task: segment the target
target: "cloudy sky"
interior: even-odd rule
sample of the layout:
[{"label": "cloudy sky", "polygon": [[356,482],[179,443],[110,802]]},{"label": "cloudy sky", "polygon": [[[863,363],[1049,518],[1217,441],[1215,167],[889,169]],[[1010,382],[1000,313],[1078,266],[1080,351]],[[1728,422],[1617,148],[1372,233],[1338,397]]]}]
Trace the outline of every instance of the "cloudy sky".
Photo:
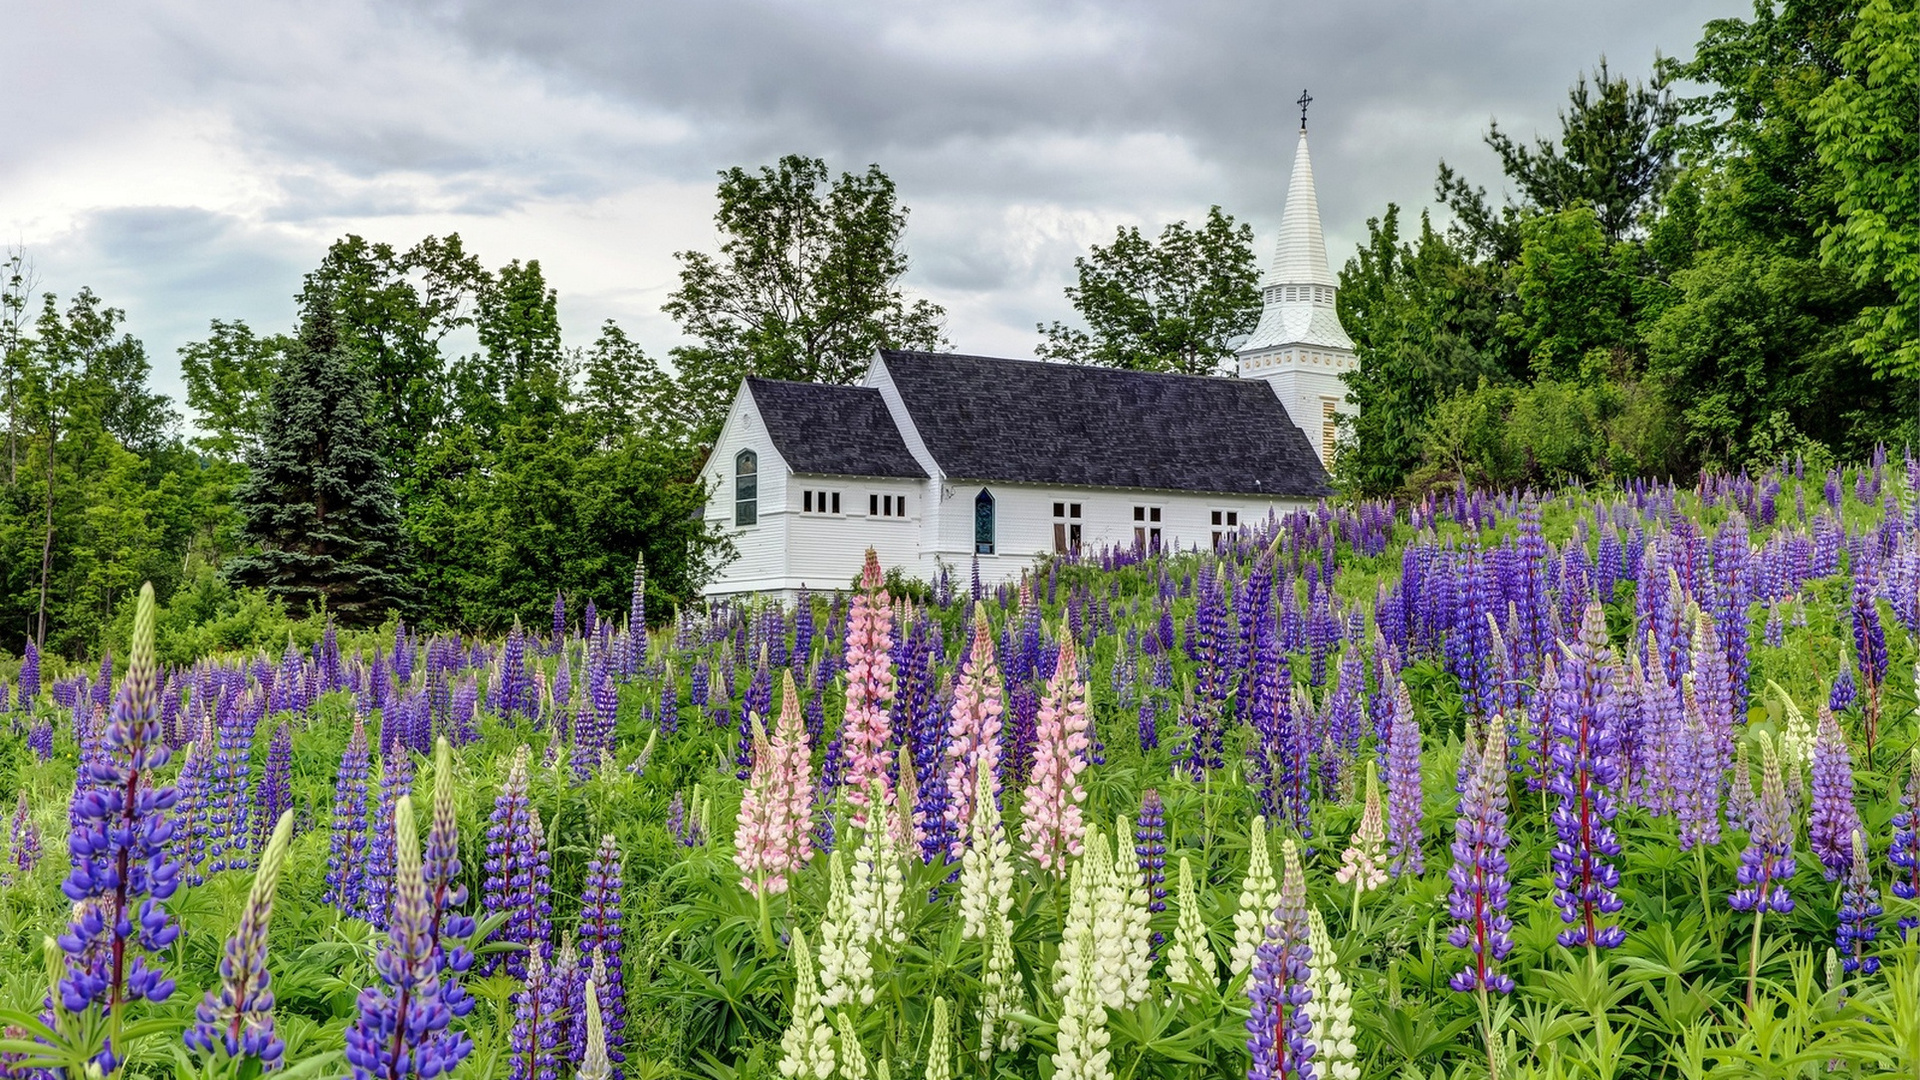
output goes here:
[{"label": "cloudy sky", "polygon": [[711,247],[714,173],[800,151],[849,170],[880,163],[909,207],[910,289],[947,307],[949,338],[966,351],[1030,355],[1037,323],[1071,315],[1061,294],[1075,256],[1125,223],[1155,228],[1218,203],[1255,227],[1263,263],[1282,210],[1301,88],[1311,88],[1314,161],[1330,254],[1337,268],[1389,200],[1424,208],[1441,157],[1498,190],[1498,166],[1479,141],[1491,117],[1516,134],[1557,130],[1555,115],[1574,76],[1605,53],[1615,70],[1645,75],[1657,50],[1687,56],[1707,19],[1748,12],[1747,0],[1320,0],[1104,0],[1084,3],[753,0],[449,0],[409,3],[170,0],[74,4],[0,0],[5,49],[0,134],[0,240],[26,249],[42,286],[67,294],[86,284],[129,312],[132,331],[147,340],[161,390],[179,393],[175,349],[217,316],[286,329],[301,273],[347,231],[398,244],[457,230],[487,264],[538,257],[558,289],[569,339],[583,344],[609,316],[657,353],[679,340],[658,307],[675,282],[675,250]]}]

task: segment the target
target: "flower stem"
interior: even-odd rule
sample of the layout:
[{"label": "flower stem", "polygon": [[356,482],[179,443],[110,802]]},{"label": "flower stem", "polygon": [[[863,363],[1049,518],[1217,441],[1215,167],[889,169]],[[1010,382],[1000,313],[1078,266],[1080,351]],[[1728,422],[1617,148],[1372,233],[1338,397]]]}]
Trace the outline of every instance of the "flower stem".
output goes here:
[{"label": "flower stem", "polygon": [[775,941],[772,933],[769,901],[764,872],[758,875],[756,892],[759,912],[759,926],[764,947],[770,953],[774,951]]},{"label": "flower stem", "polygon": [[1749,977],[1747,991],[1747,1004],[1750,1011],[1755,1007],[1757,998],[1757,972],[1758,954],[1761,942],[1761,930],[1765,907],[1757,904],[1755,908],[1755,919],[1750,950]]},{"label": "flower stem", "polygon": [[1499,1080],[1499,1060],[1488,990],[1483,979],[1478,989],[1478,997],[1489,1067],[1489,1080]]}]

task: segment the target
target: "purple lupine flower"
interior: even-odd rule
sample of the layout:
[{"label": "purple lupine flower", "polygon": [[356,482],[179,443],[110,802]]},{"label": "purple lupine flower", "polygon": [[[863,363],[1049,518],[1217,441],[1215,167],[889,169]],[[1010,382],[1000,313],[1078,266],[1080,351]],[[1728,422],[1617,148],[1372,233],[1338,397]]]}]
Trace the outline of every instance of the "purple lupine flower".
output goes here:
[{"label": "purple lupine flower", "polygon": [[[1188,638],[1196,663],[1195,692],[1207,716],[1223,717],[1233,686],[1234,650],[1230,641],[1229,610],[1225,589],[1208,564],[1203,564],[1196,588],[1198,595],[1194,624]],[[1196,769],[1194,778],[1199,779],[1202,773]],[[1204,767],[1221,767],[1210,764]]]},{"label": "purple lupine flower", "polygon": [[1346,768],[1357,757],[1361,736],[1361,691],[1364,681],[1364,668],[1357,646],[1349,644],[1343,652],[1338,665],[1338,680],[1326,709],[1325,745],[1320,758],[1321,791],[1330,798],[1337,793],[1343,781]]},{"label": "purple lupine flower", "polygon": [[676,790],[670,801],[666,823],[667,832],[683,845],[687,845],[685,829],[686,819],[685,797],[681,791]]},{"label": "purple lupine flower", "polygon": [[189,743],[176,782],[180,795],[176,808],[171,846],[174,860],[180,867],[183,882],[192,887],[205,882],[205,863],[208,844],[209,778],[213,765],[213,739],[211,725],[203,720],[199,739]]},{"label": "purple lupine flower", "polygon": [[1828,708],[1837,715],[1843,713],[1857,701],[1857,688],[1850,665],[1842,663],[1831,687]]},{"label": "purple lupine flower", "polygon": [[405,749],[398,748],[382,760],[379,801],[364,869],[364,883],[361,889],[359,916],[379,930],[388,928],[397,868],[397,853],[394,826],[394,808],[400,802],[410,800],[414,772],[411,759]]},{"label": "purple lupine flower", "polygon": [[23,788],[19,794],[10,829],[10,857],[11,869],[21,879],[33,873],[40,860],[42,852],[42,839],[40,830],[32,815],[27,793]]},{"label": "purple lupine flower", "polygon": [[1138,867],[1147,892],[1149,913],[1157,913],[1166,911],[1166,825],[1164,804],[1156,788],[1147,788],[1142,793],[1135,833],[1135,851]]},{"label": "purple lupine flower", "polygon": [[549,1008],[551,1002],[547,964],[536,949],[525,959],[526,972],[522,986],[513,993],[514,1019],[509,1045],[509,1080],[554,1080],[556,1074],[554,1021]]},{"label": "purple lupine flower", "polygon": [[473,720],[478,707],[479,691],[477,683],[469,678],[463,681],[453,690],[449,705],[449,718],[447,728],[450,740],[456,745],[466,745],[478,740],[478,734],[473,725]]},{"label": "purple lupine flower", "polygon": [[1247,669],[1241,684],[1244,700],[1242,714],[1254,731],[1257,742],[1248,750],[1252,759],[1248,779],[1257,785],[1263,814],[1273,821],[1296,819],[1301,809],[1293,800],[1295,773],[1304,773],[1306,762],[1293,762],[1292,683],[1290,665],[1282,655],[1279,638],[1270,613],[1270,599],[1273,587],[1270,562],[1263,557],[1250,571],[1241,593],[1243,600],[1243,629],[1252,635],[1246,650]]},{"label": "purple lupine flower", "polygon": [[1794,827],[1777,753],[1765,733],[1758,734],[1763,748],[1763,775],[1761,792],[1749,816],[1749,841],[1742,853],[1736,879],[1740,887],[1729,897],[1729,906],[1735,910],[1762,913],[1769,911],[1785,913],[1793,910],[1794,902],[1784,882],[1792,878],[1796,869],[1793,853]]},{"label": "purple lupine flower", "polygon": [[567,629],[566,607],[563,592],[556,591],[552,608],[551,639],[551,647],[554,652],[560,652],[565,641]]},{"label": "purple lupine flower", "polygon": [[1517,568],[1520,578],[1518,594],[1513,597],[1521,621],[1516,638],[1508,643],[1524,678],[1530,680],[1537,677],[1553,645],[1547,584],[1548,549],[1542,531],[1540,506],[1536,498],[1529,494],[1524,503],[1520,517]]},{"label": "purple lupine flower", "polygon": [[222,698],[215,710],[215,745],[212,768],[208,781],[208,871],[214,873],[229,869],[245,869],[249,864],[254,839],[248,824],[250,801],[248,794],[253,728],[249,712],[232,694]]},{"label": "purple lupine flower", "polygon": [[24,646],[22,666],[19,674],[17,708],[22,711],[30,711],[40,692],[41,676],[41,661],[39,649],[35,641],[29,638]]},{"label": "purple lupine flower", "polygon": [[636,560],[631,589],[628,628],[632,643],[627,656],[627,667],[624,673],[630,678],[637,673],[646,661],[648,652],[648,621],[646,602],[644,550],[636,552]]},{"label": "purple lupine flower", "polygon": [[1739,911],[1752,911],[1755,919],[1749,957],[1747,1004],[1750,1010],[1757,1002],[1757,981],[1764,914],[1769,911],[1791,913],[1795,903],[1784,883],[1796,873],[1793,845],[1795,829],[1782,778],[1780,761],[1771,738],[1764,731],[1757,733],[1763,752],[1763,779],[1761,792],[1748,814],[1749,841],[1741,856],[1735,879],[1739,886],[1729,897],[1729,907]]},{"label": "purple lupine flower", "polygon": [[285,812],[293,808],[291,781],[292,750],[290,728],[283,722],[276,727],[270,740],[268,754],[262,779],[256,790],[252,816],[255,827],[253,851],[263,850],[273,826]]},{"label": "purple lupine flower", "polygon": [[1879,890],[1868,869],[1867,845],[1863,833],[1856,833],[1851,839],[1852,856],[1847,881],[1842,893],[1835,947],[1843,959],[1845,972],[1872,975],[1879,970],[1880,960],[1867,952],[1878,933],[1877,921],[1884,913]]},{"label": "purple lupine flower", "polygon": [[[1895,868],[1892,885],[1893,894],[1900,899],[1912,901],[1920,898],[1920,746],[1911,751],[1908,779],[1900,794],[1898,811],[1892,817],[1893,836],[1888,860]],[[1904,915],[1897,921],[1903,940],[1911,929],[1920,925],[1920,917]]]},{"label": "purple lupine flower", "polygon": [[1397,877],[1404,873],[1418,876],[1424,872],[1422,841],[1423,798],[1421,768],[1421,732],[1415,720],[1410,696],[1404,683],[1397,683],[1394,688],[1394,709],[1388,744],[1388,836],[1391,873]]},{"label": "purple lupine flower", "polygon": [[[592,860],[588,863],[586,884],[583,891],[579,934],[582,948],[589,957],[597,957],[602,975],[596,988],[604,1005],[606,1049],[613,1068],[612,1080],[623,1080],[625,1059],[623,1043],[627,1006],[624,978],[622,917],[622,872],[621,855],[614,835],[610,833],[603,836]],[[575,1056],[585,1048],[578,1045]]]},{"label": "purple lupine flower", "polygon": [[1852,842],[1862,825],[1855,803],[1854,783],[1849,749],[1832,711],[1821,707],[1817,739],[1812,754],[1809,829],[1810,848],[1823,865],[1827,881],[1837,881],[1847,873],[1853,861]]},{"label": "purple lupine flower", "polygon": [[769,714],[772,696],[772,685],[770,669],[763,658],[754,671],[744,696],[739,717],[735,761],[737,778],[744,780],[751,774],[754,760],[752,719],[758,717],[764,723]]},{"label": "purple lupine flower", "polygon": [[[57,940],[67,959],[57,989],[64,1007],[75,1014],[99,1004],[118,1029],[126,1004],[138,1000],[163,1003],[173,992],[175,982],[148,960],[168,950],[180,931],[164,904],[178,888],[178,868],[166,857],[172,826],[168,812],[178,800],[178,788],[154,784],[153,775],[171,756],[158,731],[154,650],[155,602],[151,584],[144,584],[138,596],[129,665],[103,736],[106,755],[92,762],[78,780],[86,789],[76,794],[69,840],[71,870],[62,890],[75,907],[68,931]],[[106,1044],[93,1060],[105,1074],[115,1071],[122,1048]]]},{"label": "purple lupine flower", "polygon": [[54,748],[54,730],[50,719],[33,725],[29,729],[26,742],[28,746],[42,763],[52,760]]},{"label": "purple lupine flower", "polygon": [[545,1054],[553,1063],[552,1075],[558,1077],[562,1063],[570,1062],[575,1049],[584,1050],[584,1032],[575,1030],[584,1027],[584,992],[587,973],[582,967],[578,950],[570,933],[563,940],[545,974],[544,997],[541,1007],[542,1026],[541,1041]]},{"label": "purple lupine flower", "polygon": [[1749,606],[1752,598],[1750,585],[1752,556],[1745,517],[1736,510],[1716,533],[1712,544],[1713,588],[1712,600],[1713,616],[1726,660],[1733,710],[1737,717],[1744,718],[1747,709],[1749,673]]},{"label": "purple lupine flower", "polygon": [[1506,767],[1507,742],[1503,716],[1496,715],[1490,723],[1480,760],[1474,764],[1460,802],[1452,850],[1456,862],[1448,874],[1453,886],[1448,908],[1456,923],[1449,935],[1451,945],[1471,951],[1471,963],[1448,981],[1455,991],[1512,993],[1515,985],[1511,977],[1494,969],[1512,951],[1511,920],[1505,913],[1509,897],[1508,862],[1504,852],[1510,842],[1507,826],[1508,777]]},{"label": "purple lupine flower", "polygon": [[[1258,947],[1247,984],[1251,1010],[1246,1024],[1252,1065],[1248,1074],[1249,1080],[1313,1080],[1315,1047],[1307,1040],[1312,1031],[1310,972],[1311,953],[1303,882],[1290,873],[1282,883],[1281,901],[1266,927],[1266,939]],[[1297,865],[1297,853],[1289,861]]]},{"label": "purple lupine flower", "polygon": [[1720,841],[1721,779],[1725,771],[1720,765],[1713,729],[1705,717],[1698,698],[1695,679],[1689,675],[1682,678],[1682,718],[1681,737],[1671,751],[1669,768],[1672,779],[1675,818],[1679,826],[1679,847],[1683,852],[1701,844],[1714,845]]},{"label": "purple lupine flower", "polygon": [[1612,861],[1621,851],[1612,823],[1617,811],[1617,791],[1620,782],[1618,720],[1604,612],[1596,602],[1586,606],[1579,635],[1567,652],[1567,663],[1561,667],[1554,713],[1553,775],[1548,789],[1560,797],[1551,817],[1559,838],[1551,853],[1556,888],[1555,901],[1570,928],[1557,937],[1568,948],[1584,945],[1612,949],[1625,941],[1624,929],[1600,921],[1623,907],[1616,894],[1620,874]]},{"label": "purple lupine flower", "polygon": [[272,1013],[274,1002],[267,962],[268,932],[276,888],[292,835],[292,813],[289,809],[276,819],[238,925],[226,943],[220,967],[221,985],[217,994],[209,989],[196,1012],[196,1022],[183,1036],[184,1045],[208,1055],[222,1055],[230,1059],[256,1058],[264,1070],[278,1069],[284,1056],[284,1042],[277,1036]]},{"label": "purple lupine flower", "polygon": [[[488,916],[503,911],[510,916],[491,939],[521,945],[526,951],[545,946],[550,936],[550,866],[538,813],[529,803],[528,751],[524,743],[516,752],[506,780],[496,801],[488,829],[482,904]],[[517,977],[524,976],[526,956],[525,951],[511,953],[506,960],[506,968]],[[498,970],[501,954],[495,953],[489,959],[490,970]]]},{"label": "purple lupine flower", "polygon": [[664,672],[656,718],[661,734],[669,736],[677,734],[679,718],[679,703],[678,686],[672,666],[668,664]]},{"label": "purple lupine flower", "polygon": [[[465,944],[475,933],[475,919],[458,911],[467,902],[467,888],[459,882],[461,870],[451,751],[448,741],[444,738],[437,740],[431,821],[421,870],[431,916],[430,947],[441,1000],[456,1019],[470,1014],[475,1002],[460,983],[460,979],[471,967],[475,957]],[[436,1035],[436,1053],[441,1060],[456,1065],[472,1050],[467,1033],[449,1028]]]},{"label": "purple lupine flower", "polygon": [[344,914],[354,914],[362,910],[362,897],[366,882],[365,868],[368,845],[367,828],[367,785],[370,769],[368,740],[364,722],[357,716],[337,773],[324,902],[331,904]]},{"label": "purple lupine flower", "polygon": [[1885,634],[1870,574],[1856,567],[1852,593],[1852,623],[1856,652],[1856,663],[1862,681],[1866,684],[1865,735],[1867,760],[1870,768],[1881,712],[1882,696],[1889,665]]},{"label": "purple lupine flower", "polygon": [[1142,694],[1138,709],[1137,733],[1140,749],[1144,752],[1151,752],[1159,747],[1159,739],[1157,727],[1157,710],[1155,701],[1148,695]]},{"label": "purple lupine flower", "polygon": [[815,627],[813,601],[805,587],[799,590],[795,603],[794,628],[794,639],[791,656],[792,666],[797,669],[804,668],[811,661],[813,639],[815,635]]},{"label": "purple lupine flower", "polygon": [[382,985],[363,988],[357,999],[357,1015],[345,1034],[345,1050],[354,1080],[403,1080],[409,1076],[427,1080],[450,1071],[460,1060],[449,1053],[449,1041],[443,1037],[455,1015],[443,996],[434,958],[433,921],[410,800],[395,805],[396,866],[391,928],[374,964]]}]

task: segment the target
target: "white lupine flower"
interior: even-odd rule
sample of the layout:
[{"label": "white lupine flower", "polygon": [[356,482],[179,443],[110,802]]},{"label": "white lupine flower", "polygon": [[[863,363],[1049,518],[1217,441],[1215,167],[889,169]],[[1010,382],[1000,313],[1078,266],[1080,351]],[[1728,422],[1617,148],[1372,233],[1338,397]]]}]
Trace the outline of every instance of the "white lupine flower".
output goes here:
[{"label": "white lupine flower", "polygon": [[1234,941],[1230,953],[1230,976],[1243,975],[1250,971],[1258,946],[1265,940],[1266,930],[1280,901],[1279,886],[1273,870],[1263,817],[1255,816],[1251,827],[1249,866],[1239,898],[1239,906],[1234,917]]},{"label": "white lupine flower", "polygon": [[1101,994],[1092,890],[1087,880],[1088,860],[1084,858],[1070,870],[1072,900],[1061,946],[1055,990],[1060,999],[1056,1052],[1051,1056],[1056,1080],[1111,1080],[1109,1034],[1105,1027],[1106,1011]]},{"label": "white lupine flower", "polygon": [[1359,1080],[1351,991],[1340,974],[1324,917],[1316,910],[1309,912],[1310,988],[1312,993],[1309,1014],[1312,1030],[1309,1040],[1315,1048],[1313,1059],[1316,1077],[1326,1080]]},{"label": "white lupine flower", "polygon": [[1152,957],[1152,937],[1145,879],[1139,870],[1137,861],[1129,857],[1135,847],[1133,822],[1122,814],[1116,824],[1114,876],[1123,896],[1123,984],[1126,1005],[1138,1004],[1146,999],[1150,991]]},{"label": "white lupine flower", "polygon": [[826,913],[821,928],[820,963],[823,1005],[830,1009],[851,1001],[870,1006],[874,998],[873,975],[868,930],[858,921],[853,905],[843,852],[836,850],[830,857],[830,890]]},{"label": "white lupine flower", "polygon": [[1177,894],[1177,920],[1174,938],[1168,953],[1167,977],[1173,985],[1203,988],[1217,986],[1217,962],[1211,947],[1206,925],[1201,915],[1190,860],[1183,855],[1180,860]]},{"label": "white lupine flower", "polygon": [[795,995],[791,1020],[781,1040],[780,1074],[788,1080],[834,1080],[834,1055],[831,1029],[826,1023],[812,959],[804,933],[796,929],[792,939],[796,980]]},{"label": "white lupine flower", "polygon": [[901,851],[894,834],[897,810],[886,796],[880,781],[875,780],[870,806],[880,805],[879,821],[870,821],[855,858],[855,872],[852,881],[852,905],[857,922],[865,935],[863,941],[870,946],[899,945],[905,941],[903,904],[904,876]]},{"label": "white lupine flower", "polygon": [[851,1019],[843,1009],[835,1014],[835,1025],[837,1033],[837,1056],[840,1080],[868,1080],[870,1073],[867,1059]]},{"label": "white lupine flower", "polygon": [[1011,921],[1003,916],[996,916],[989,923],[987,956],[982,979],[983,988],[979,1013],[980,1034],[979,1059],[989,1061],[995,1049],[1008,1052],[1018,1049],[1023,1039],[1022,1029],[1017,1025],[1004,1022],[1006,1017],[1025,1006],[1021,976],[1015,965],[1011,942]]},{"label": "white lupine flower", "polygon": [[943,997],[935,997],[927,1063],[924,1072],[924,1080],[952,1080],[952,1043],[947,1002]]},{"label": "white lupine flower", "polygon": [[604,1025],[598,999],[598,983],[590,977],[584,987],[585,1048],[582,1061],[576,1073],[577,1080],[608,1080],[613,1075],[606,1047]]},{"label": "white lupine flower", "polygon": [[1778,696],[1783,703],[1785,716],[1780,739],[1781,756],[1783,763],[1789,763],[1799,770],[1804,770],[1811,760],[1816,739],[1814,729],[1806,716],[1797,706],[1790,695],[1775,681],[1770,679],[1767,684]]},{"label": "white lupine flower", "polygon": [[1096,828],[1089,827],[1085,836],[1081,866],[1092,900],[1093,926],[1097,965],[1096,974],[1102,1003],[1109,1008],[1122,1008],[1126,1005],[1127,947],[1126,935],[1128,927],[1124,889],[1116,873],[1112,848]]},{"label": "white lupine flower", "polygon": [[969,821],[969,847],[961,857],[960,900],[963,939],[984,939],[988,932],[990,914],[1004,920],[1011,913],[1013,876],[1012,849],[993,792],[990,764],[983,758],[976,777],[975,811]]}]

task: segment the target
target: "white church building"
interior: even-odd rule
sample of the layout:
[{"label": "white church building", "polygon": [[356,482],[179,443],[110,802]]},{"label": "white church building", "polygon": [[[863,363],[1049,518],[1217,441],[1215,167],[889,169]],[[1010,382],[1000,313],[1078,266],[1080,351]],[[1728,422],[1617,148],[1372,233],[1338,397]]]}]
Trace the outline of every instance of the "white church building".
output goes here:
[{"label": "white church building", "polygon": [[1263,316],[1237,353],[1238,377],[1178,375],[953,354],[879,351],[858,387],[746,378],[738,389],[701,477],[713,491],[704,514],[730,537],[738,553],[704,589],[708,596],[844,589],[854,580],[869,546],[884,564],[929,581],[944,563],[964,580],[975,557],[986,584],[1015,579],[1041,555],[1116,545],[1211,547],[1227,532],[1330,495],[1326,467],[1334,448],[1337,414],[1350,410],[1340,374],[1357,366],[1353,346],[1334,311],[1337,286],[1326,257],[1303,120],[1274,259],[1262,282]]}]

